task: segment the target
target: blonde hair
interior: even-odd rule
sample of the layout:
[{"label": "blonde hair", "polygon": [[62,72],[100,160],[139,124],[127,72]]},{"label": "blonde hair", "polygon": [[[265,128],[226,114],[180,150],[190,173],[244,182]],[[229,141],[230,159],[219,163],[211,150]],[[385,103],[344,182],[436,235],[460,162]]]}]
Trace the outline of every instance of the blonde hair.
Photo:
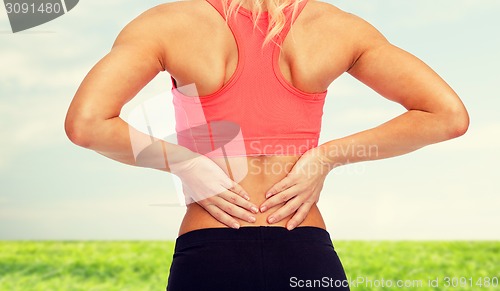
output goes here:
[{"label": "blonde hair", "polygon": [[252,16],[252,20],[254,24],[254,30],[257,26],[257,21],[263,13],[263,7],[267,8],[269,24],[266,33],[265,31],[266,36],[262,46],[263,47],[267,44],[272,41],[278,45],[281,50],[281,45],[273,40],[283,29],[286,23],[286,18],[284,12],[285,9],[289,8],[293,8],[292,13],[292,19],[295,19],[298,8],[300,3],[306,0],[222,0],[223,8],[225,13],[226,23],[231,16],[238,13],[238,11],[244,3],[251,3],[253,9],[251,10]]}]

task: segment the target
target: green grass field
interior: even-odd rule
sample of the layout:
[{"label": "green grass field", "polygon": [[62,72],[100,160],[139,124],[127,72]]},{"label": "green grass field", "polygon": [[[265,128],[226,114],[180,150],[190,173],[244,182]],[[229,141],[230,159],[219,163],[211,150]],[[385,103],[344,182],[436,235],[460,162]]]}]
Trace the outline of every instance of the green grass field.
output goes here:
[{"label": "green grass field", "polygon": [[[156,241],[120,241],[112,242],[98,241],[66,242],[62,241],[44,242],[13,242],[5,241],[0,243],[0,290],[154,290],[165,290],[173,250],[174,242]],[[500,284],[495,280],[500,279],[500,242],[425,242],[359,241],[334,241],[335,248],[341,259],[351,283],[351,290],[395,290],[399,289],[412,290],[500,290]],[[437,287],[429,287],[429,279],[437,280]],[[397,283],[406,284],[413,287],[397,288]],[[386,284],[393,284],[392,288],[388,288]],[[446,277],[450,278],[448,287]],[[384,287],[375,287],[384,283]],[[355,287],[352,281],[358,282]],[[300,290],[309,288],[296,288]]]}]

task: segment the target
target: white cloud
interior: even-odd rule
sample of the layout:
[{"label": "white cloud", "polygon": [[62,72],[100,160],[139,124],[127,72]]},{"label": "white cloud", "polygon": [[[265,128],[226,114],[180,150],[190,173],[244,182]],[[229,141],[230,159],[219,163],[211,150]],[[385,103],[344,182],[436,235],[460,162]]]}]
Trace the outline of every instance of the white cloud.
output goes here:
[{"label": "white cloud", "polygon": [[[50,49],[45,49],[41,48],[43,52],[21,50],[15,47],[3,49],[0,55],[0,61],[6,69],[2,71],[2,78],[0,92],[0,97],[4,102],[14,98],[21,97],[38,100],[41,94],[46,98],[56,98],[59,96],[50,96],[58,94],[64,89],[68,90],[81,81],[88,70],[88,65],[84,65],[80,64],[76,61],[71,61],[67,63],[63,63],[57,60],[52,64],[50,59],[55,57],[49,53]],[[37,44],[32,42],[26,42],[25,45],[29,46]],[[49,42],[55,44],[56,42]]]},{"label": "white cloud", "polygon": [[66,138],[63,129],[65,114],[68,104],[65,102],[55,102],[49,105],[42,99],[34,99],[28,98],[27,102],[18,102],[18,99],[11,104],[4,101],[0,106],[0,112],[2,119],[0,126],[2,149],[0,153],[0,166],[6,166],[8,161],[14,159],[17,155],[28,152],[34,149],[38,149],[60,143]]}]

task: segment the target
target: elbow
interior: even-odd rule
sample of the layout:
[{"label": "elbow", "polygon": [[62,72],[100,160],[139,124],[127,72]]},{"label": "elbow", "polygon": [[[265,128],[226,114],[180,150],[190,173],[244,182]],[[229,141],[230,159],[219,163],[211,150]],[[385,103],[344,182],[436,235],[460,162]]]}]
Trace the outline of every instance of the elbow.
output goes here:
[{"label": "elbow", "polygon": [[467,113],[464,114],[464,115],[459,118],[454,127],[454,129],[452,133],[452,137],[455,138],[463,135],[467,132],[469,125],[469,121],[470,123],[469,117]]},{"label": "elbow", "polygon": [[451,139],[459,137],[465,134],[469,128],[470,120],[468,112],[462,104],[461,104],[455,108],[451,108],[446,112],[445,123],[446,128],[445,131],[448,138],[446,139]]},{"label": "elbow", "polygon": [[72,114],[68,113],[64,125],[65,132],[70,141],[75,144],[82,147],[86,148],[90,148],[92,140],[92,119],[88,117],[80,116],[82,115]]}]

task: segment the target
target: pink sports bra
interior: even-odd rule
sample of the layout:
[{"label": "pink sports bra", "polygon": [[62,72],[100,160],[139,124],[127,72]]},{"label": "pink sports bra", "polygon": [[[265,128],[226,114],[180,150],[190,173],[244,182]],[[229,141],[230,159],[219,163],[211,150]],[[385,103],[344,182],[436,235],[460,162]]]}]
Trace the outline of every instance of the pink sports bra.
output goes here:
[{"label": "pink sports bra", "polygon": [[[278,60],[280,53],[279,47],[273,41],[261,49],[268,23],[267,12],[263,12],[258,21],[259,29],[254,30],[250,11],[241,7],[235,17],[230,17],[228,24],[235,38],[238,50],[238,63],[235,72],[226,84],[212,94],[197,97],[196,86],[192,84],[182,87],[183,95],[177,88],[175,79],[171,76],[178,144],[186,147],[193,151],[214,157],[227,156],[285,155],[301,155],[308,150],[318,145],[324,103],[327,92],[311,93],[301,91],[285,80],[280,70]],[[293,22],[291,18],[293,7],[289,6],[284,12],[287,20],[284,29],[274,40],[281,45]],[[224,14],[221,0],[207,0],[224,18]],[[296,15],[298,16],[308,1],[301,1]]]}]

